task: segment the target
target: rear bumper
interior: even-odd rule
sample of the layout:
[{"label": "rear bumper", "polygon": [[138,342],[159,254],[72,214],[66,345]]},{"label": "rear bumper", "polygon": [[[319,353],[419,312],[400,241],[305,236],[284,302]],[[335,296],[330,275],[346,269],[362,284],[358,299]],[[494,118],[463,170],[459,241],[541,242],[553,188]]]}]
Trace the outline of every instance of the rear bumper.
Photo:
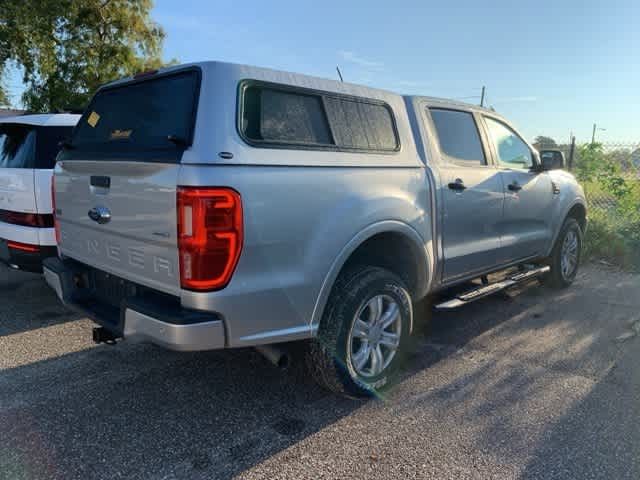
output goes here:
[{"label": "rear bumper", "polygon": [[37,252],[29,252],[9,247],[6,239],[0,238],[0,260],[12,267],[31,272],[41,273],[43,260],[57,255],[57,251],[56,247],[50,246],[42,246],[34,245],[40,248]]},{"label": "rear bumper", "polygon": [[80,311],[118,337],[137,342],[150,342],[172,350],[189,351],[220,349],[226,347],[224,322],[219,314],[182,308],[177,298],[153,292],[138,286],[129,284],[135,294],[122,297],[118,305],[102,300],[92,279],[92,270],[74,261],[49,258],[44,263],[44,278],[64,303]]}]

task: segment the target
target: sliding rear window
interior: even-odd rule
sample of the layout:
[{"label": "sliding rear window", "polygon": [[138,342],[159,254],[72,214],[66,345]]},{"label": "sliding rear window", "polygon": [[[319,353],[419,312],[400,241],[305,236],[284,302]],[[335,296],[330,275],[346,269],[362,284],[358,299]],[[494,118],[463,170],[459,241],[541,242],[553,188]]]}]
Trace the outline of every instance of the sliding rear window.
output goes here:
[{"label": "sliding rear window", "polygon": [[287,86],[250,81],[241,86],[239,129],[242,136],[247,142],[255,146],[300,149],[316,149],[346,151],[361,151],[379,153],[396,152],[399,148],[399,141],[392,109],[385,103],[377,100]]},{"label": "sliding rear window", "polygon": [[21,124],[0,124],[0,168],[49,169],[55,167],[56,156],[60,148],[59,142],[70,136],[73,127],[58,126],[52,127]]},{"label": "sliding rear window", "polygon": [[200,70],[193,69],[165,75],[153,76],[115,87],[108,87],[98,92],[85,112],[76,129],[71,148],[65,152],[65,159],[119,159],[122,155],[133,156],[146,161],[179,161],[182,151],[191,144],[197,105],[200,80]]}]

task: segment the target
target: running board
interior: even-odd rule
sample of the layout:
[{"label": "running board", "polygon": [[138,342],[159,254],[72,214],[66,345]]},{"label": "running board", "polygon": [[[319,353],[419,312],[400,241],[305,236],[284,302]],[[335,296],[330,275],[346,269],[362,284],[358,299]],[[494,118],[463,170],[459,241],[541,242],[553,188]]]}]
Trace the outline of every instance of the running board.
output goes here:
[{"label": "running board", "polygon": [[470,303],[474,301],[504,290],[518,284],[538,277],[550,271],[550,266],[543,266],[524,271],[511,276],[501,281],[491,284],[483,285],[458,295],[454,298],[434,306],[436,310],[447,310],[456,308]]}]

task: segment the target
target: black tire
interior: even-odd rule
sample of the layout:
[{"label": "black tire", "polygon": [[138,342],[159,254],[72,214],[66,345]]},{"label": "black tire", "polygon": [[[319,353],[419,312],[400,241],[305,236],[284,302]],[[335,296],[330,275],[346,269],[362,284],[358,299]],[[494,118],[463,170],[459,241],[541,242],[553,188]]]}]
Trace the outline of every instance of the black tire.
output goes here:
[{"label": "black tire", "polygon": [[[547,260],[548,265],[551,267],[551,271],[541,279],[543,283],[553,288],[565,288],[571,285],[575,279],[580,264],[583,242],[583,233],[579,224],[575,218],[568,217],[565,221],[557,238],[553,249],[551,255]],[[575,233],[578,242],[577,251],[577,257],[575,267],[569,274],[564,274],[562,267],[562,248],[566,238],[571,232]]]},{"label": "black tire", "polygon": [[[410,347],[410,332],[413,320],[411,297],[404,283],[397,275],[383,268],[360,266],[350,268],[340,275],[334,286],[321,320],[317,338],[310,342],[307,350],[306,361],[309,370],[317,382],[334,392],[351,397],[361,397],[381,394],[395,383]],[[376,376],[363,376],[358,373],[351,360],[352,342],[358,342],[357,338],[350,340],[350,334],[358,313],[364,314],[367,303],[378,296],[382,296],[395,302],[400,316],[399,344],[388,365]]]}]

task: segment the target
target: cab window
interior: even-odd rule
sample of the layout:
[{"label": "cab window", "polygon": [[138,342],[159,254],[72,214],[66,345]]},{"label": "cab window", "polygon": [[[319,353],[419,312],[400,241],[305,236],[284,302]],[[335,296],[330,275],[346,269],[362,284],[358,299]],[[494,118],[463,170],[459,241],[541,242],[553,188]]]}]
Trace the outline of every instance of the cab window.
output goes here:
[{"label": "cab window", "polygon": [[506,168],[523,169],[530,170],[533,166],[533,158],[531,150],[528,146],[513,130],[502,123],[490,117],[484,117],[489,131],[490,138],[494,145],[499,166]]},{"label": "cab window", "polygon": [[477,127],[472,113],[454,110],[434,108],[429,108],[430,112],[436,131],[441,151],[444,155],[454,162],[469,166],[482,166],[486,165],[486,161]]}]

